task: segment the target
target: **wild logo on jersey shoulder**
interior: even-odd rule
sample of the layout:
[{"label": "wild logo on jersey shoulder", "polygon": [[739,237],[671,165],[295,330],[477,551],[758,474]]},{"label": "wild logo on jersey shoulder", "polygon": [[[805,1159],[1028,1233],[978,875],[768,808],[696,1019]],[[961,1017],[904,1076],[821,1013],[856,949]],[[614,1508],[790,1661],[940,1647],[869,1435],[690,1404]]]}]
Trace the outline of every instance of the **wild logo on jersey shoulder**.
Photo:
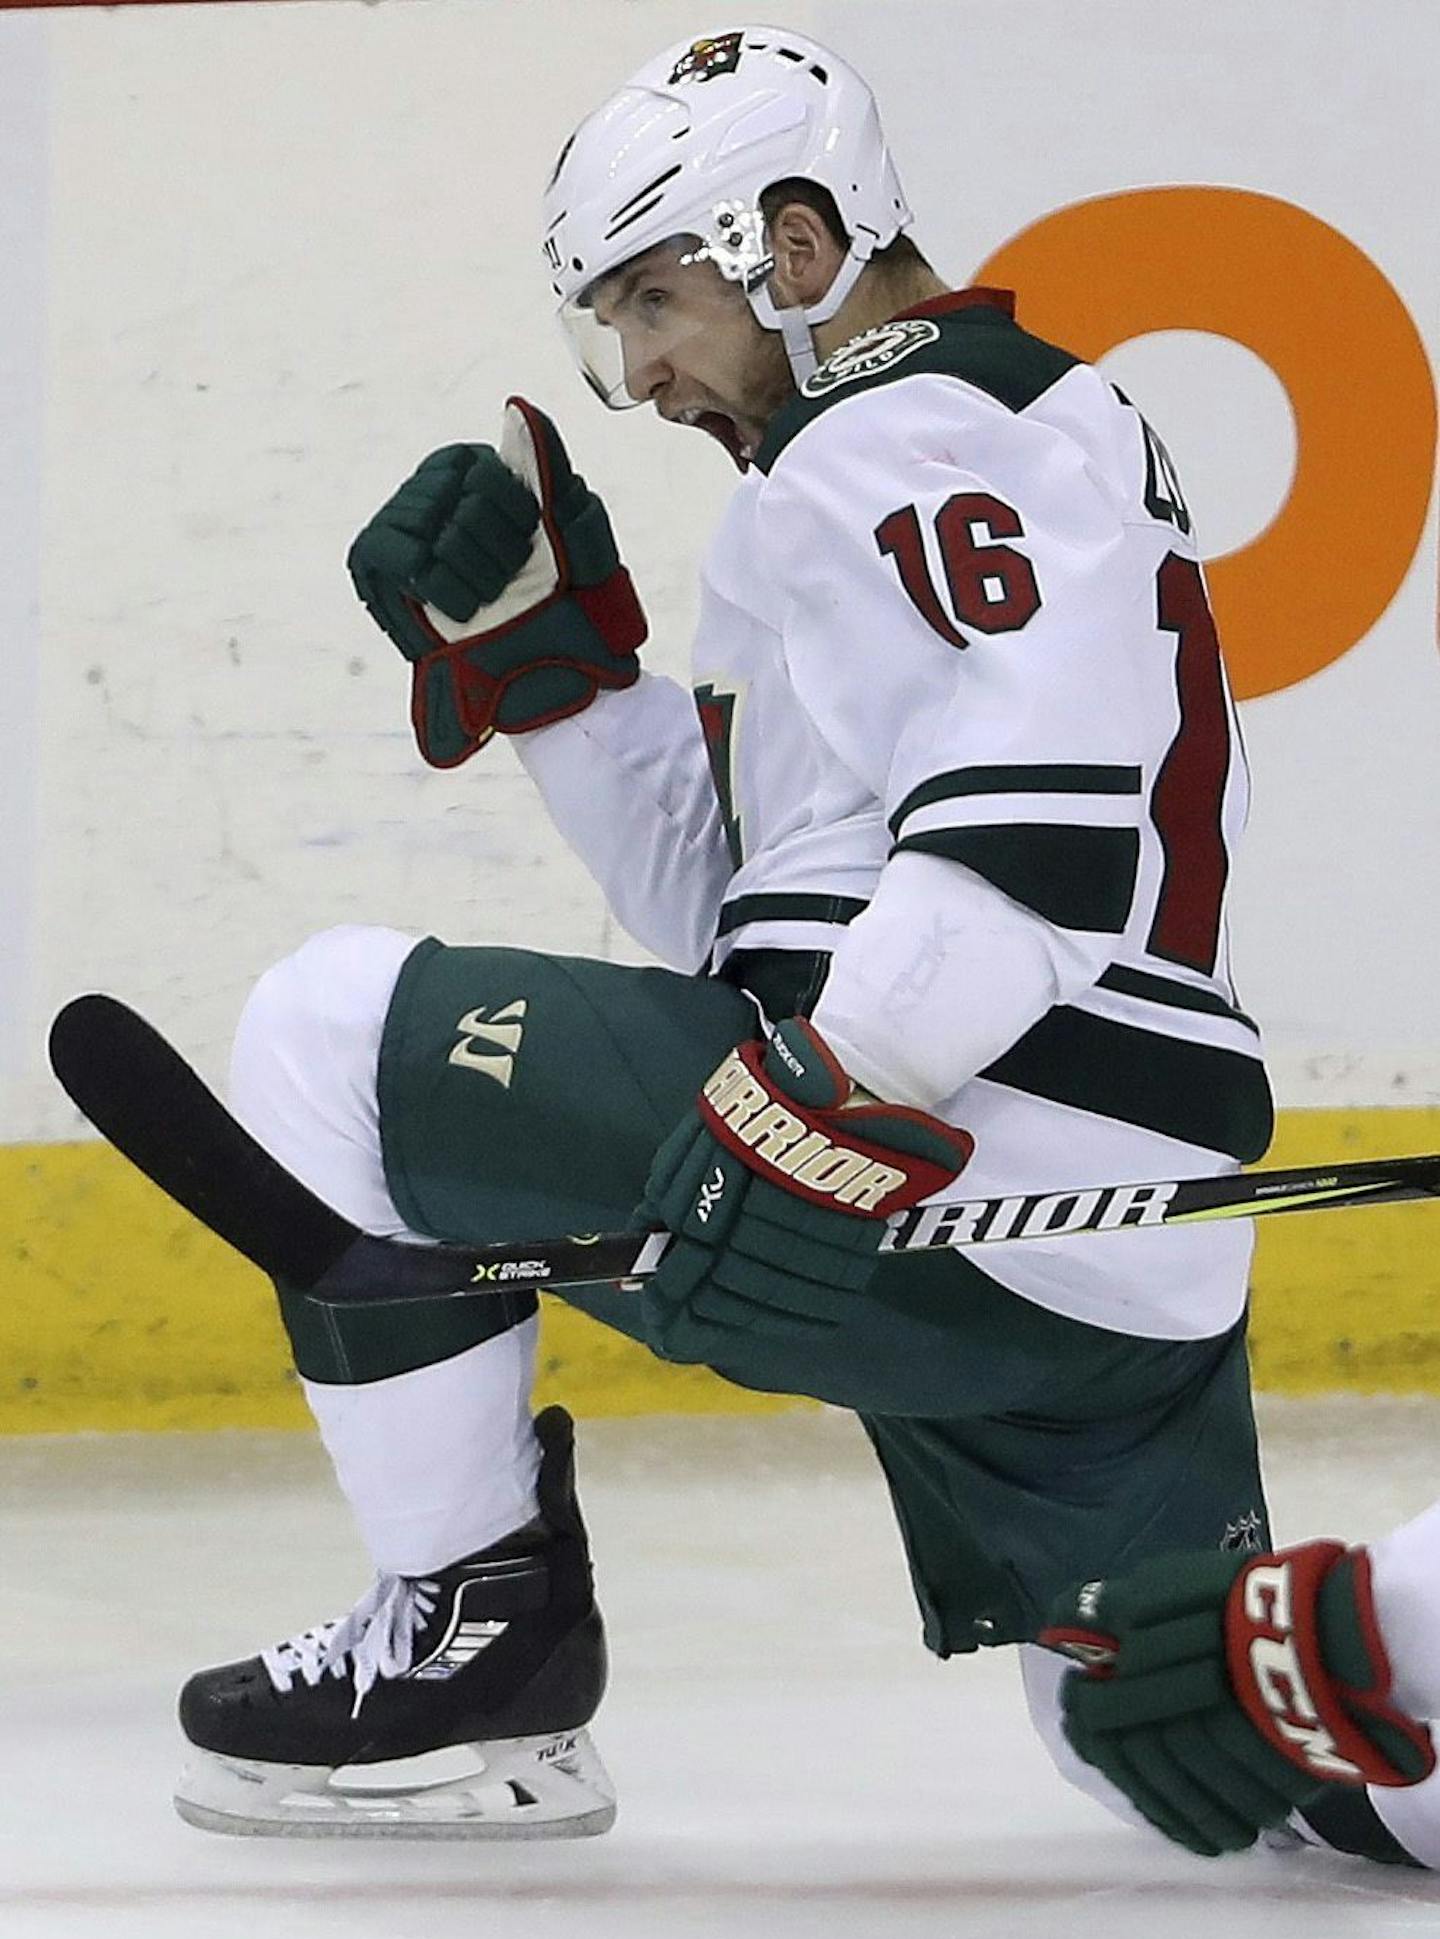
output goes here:
[{"label": "wild logo on jersey shoulder", "polygon": [[801,386],[802,395],[812,398],[822,396],[843,384],[875,375],[918,350],[939,340],[942,332],[935,323],[927,319],[913,318],[893,321],[861,334],[840,347]]},{"label": "wild logo on jersey shoulder", "polygon": [[676,64],[669,77],[669,86],[687,80],[703,82],[725,73],[734,72],[739,64],[743,35],[739,31],[702,39],[694,43]]}]

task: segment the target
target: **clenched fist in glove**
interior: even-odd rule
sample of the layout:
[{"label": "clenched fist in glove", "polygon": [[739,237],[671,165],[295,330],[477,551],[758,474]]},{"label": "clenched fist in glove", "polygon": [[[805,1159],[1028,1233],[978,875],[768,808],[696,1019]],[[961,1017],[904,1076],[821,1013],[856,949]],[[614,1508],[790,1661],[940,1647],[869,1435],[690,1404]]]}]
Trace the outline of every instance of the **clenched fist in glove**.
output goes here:
[{"label": "clenched fist in glove", "polygon": [[618,553],[604,505],[573,469],[552,420],[525,399],[508,400],[500,446],[459,444],[432,453],[357,536],[346,561],[357,592],[375,620],[413,664],[412,721],[421,753],[434,767],[455,767],[497,733],[519,733],[579,712],[604,688],[626,688],[638,678],[637,651],[648,633],[644,614]]},{"label": "clenched fist in glove", "polygon": [[1158,1830],[1202,1856],[1243,1849],[1327,1784],[1401,1786],[1417,1782],[1435,1767],[1429,1732],[1390,1702],[1391,1671],[1373,1607],[1368,1553],[1316,1540],[1272,1554],[1188,1553],[1153,1559],[1123,1577],[1080,1585],[1056,1602],[1038,1640],[1077,1659],[1086,1669],[1064,1680],[1065,1731],[1078,1754],[1112,1780]]},{"label": "clenched fist in glove", "polygon": [[664,1359],[714,1363],[739,1333],[792,1341],[836,1325],[837,1301],[867,1286],[888,1216],[938,1192],[960,1172],[974,1151],[970,1135],[920,1111],[883,1103],[857,1091],[814,1026],[800,1017],[779,1024],[770,1041],[739,1044],[707,1081],[695,1106],[655,1155],[639,1218],[678,1235],[643,1291],[646,1341]]}]

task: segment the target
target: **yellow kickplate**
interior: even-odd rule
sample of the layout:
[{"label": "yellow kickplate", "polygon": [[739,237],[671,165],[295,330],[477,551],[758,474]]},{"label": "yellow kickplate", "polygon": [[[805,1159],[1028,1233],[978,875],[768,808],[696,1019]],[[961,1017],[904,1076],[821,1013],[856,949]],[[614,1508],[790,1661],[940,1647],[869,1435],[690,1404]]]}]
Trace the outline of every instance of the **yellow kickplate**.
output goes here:
[{"label": "yellow kickplate", "polygon": [[[1290,1393],[1333,1391],[1440,1393],[1440,1203],[1417,1203],[1257,1221],[1250,1348],[1256,1385],[1263,1390]],[[1375,1109],[1360,1111],[1282,1111],[1265,1166],[1285,1167],[1426,1154],[1440,1150],[1440,1110]]]},{"label": "yellow kickplate", "polygon": [[[0,1433],[308,1426],[310,1418],[289,1361],[275,1297],[267,1279],[177,1207],[104,1143],[0,1147]],[[536,1405],[559,1399],[581,1416],[695,1412],[774,1412],[806,1403],[739,1390],[704,1370],[668,1366],[623,1337],[548,1297],[544,1304]]]},{"label": "yellow kickplate", "polygon": [[[309,1418],[290,1365],[269,1282],[154,1189],[107,1145],[87,1143],[0,1147],[0,1432],[305,1426]],[[1293,1394],[1333,1389],[1440,1392],[1440,1207],[1398,1206],[1261,1221],[1257,1228],[1253,1346],[1257,1385]],[[544,1303],[538,1401],[561,1399],[581,1416],[669,1412],[772,1412],[798,1403],[736,1388],[701,1370],[671,1367],[553,1298]],[[1440,1110],[1284,1113],[1267,1164],[1286,1165],[1419,1153],[1440,1148]]]}]

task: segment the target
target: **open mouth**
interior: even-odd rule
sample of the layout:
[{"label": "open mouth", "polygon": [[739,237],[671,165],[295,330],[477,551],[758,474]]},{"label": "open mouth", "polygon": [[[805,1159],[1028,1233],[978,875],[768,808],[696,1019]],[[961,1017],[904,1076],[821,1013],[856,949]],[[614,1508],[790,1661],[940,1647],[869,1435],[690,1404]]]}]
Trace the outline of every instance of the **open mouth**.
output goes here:
[{"label": "open mouth", "polygon": [[753,458],[755,445],[743,438],[734,419],[727,413],[720,410],[697,408],[678,413],[675,421],[702,429],[723,445],[739,469],[745,470]]}]

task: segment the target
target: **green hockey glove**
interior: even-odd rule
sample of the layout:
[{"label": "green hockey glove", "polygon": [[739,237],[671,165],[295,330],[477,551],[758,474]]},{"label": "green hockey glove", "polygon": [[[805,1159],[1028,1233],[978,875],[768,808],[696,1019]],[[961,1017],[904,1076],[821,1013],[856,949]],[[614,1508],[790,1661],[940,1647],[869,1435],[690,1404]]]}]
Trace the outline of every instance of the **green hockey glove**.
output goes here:
[{"label": "green hockey glove", "polygon": [[1435,1761],[1428,1731],[1390,1703],[1391,1671],[1373,1609],[1368,1552],[1317,1540],[1271,1554],[1189,1553],[1157,1558],[1116,1579],[1087,1583],[1058,1599],[1038,1640],[1079,1660],[1085,1671],[1064,1680],[1064,1728],[1075,1751],[1117,1785],[1157,1829],[1194,1852],[1209,1856],[1244,1848],[1326,1784],[1408,1786],[1429,1774]]},{"label": "green hockey glove", "polygon": [[413,664],[411,718],[421,753],[434,767],[453,767],[477,751],[495,733],[516,734],[577,713],[604,688],[626,688],[638,678],[637,650],[647,636],[646,622],[627,570],[621,565],[605,506],[573,469],[556,428],[546,415],[522,398],[507,401],[501,447],[459,444],[433,452],[356,537],[346,562],[357,592],[374,619]]},{"label": "green hockey glove", "polygon": [[647,1341],[659,1356],[676,1361],[713,1363],[737,1334],[762,1332],[780,1340],[835,1327],[837,1298],[868,1284],[889,1214],[912,1206],[948,1185],[972,1156],[971,1136],[920,1111],[878,1102],[854,1086],[814,1027],[798,1016],[777,1026],[771,1041],[737,1045],[706,1083],[696,1104],[656,1154],[639,1214],[642,1223],[667,1226],[678,1238],[644,1288],[642,1306]]}]

